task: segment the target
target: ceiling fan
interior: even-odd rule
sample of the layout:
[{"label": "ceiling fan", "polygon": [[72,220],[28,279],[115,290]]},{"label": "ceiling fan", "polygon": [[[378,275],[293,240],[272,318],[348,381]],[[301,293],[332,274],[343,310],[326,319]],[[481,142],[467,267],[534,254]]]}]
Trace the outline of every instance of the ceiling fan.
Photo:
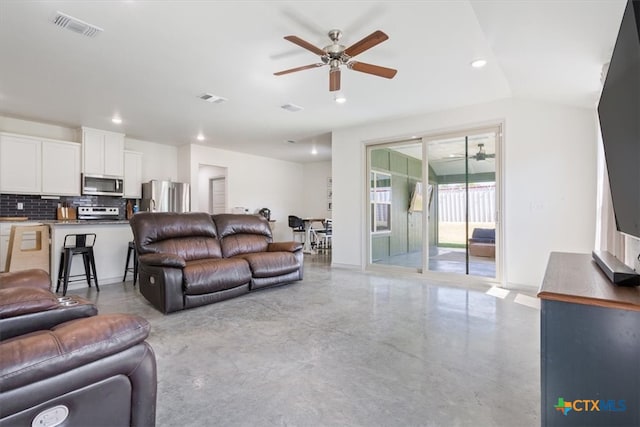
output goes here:
[{"label": "ceiling fan", "polygon": [[339,66],[344,65],[349,69],[390,79],[396,75],[397,70],[367,63],[352,60],[352,58],[388,39],[388,36],[383,32],[378,30],[354,44],[348,47],[338,44],[343,32],[339,30],[332,30],[327,34],[333,43],[321,49],[302,39],[296,36],[290,35],[283,38],[319,56],[322,62],[294,68],[274,73],[274,75],[278,76],[290,73],[329,65],[329,91],[340,91],[341,70]]},{"label": "ceiling fan", "polygon": [[[469,155],[468,158],[478,161],[483,161],[490,158],[495,158],[495,153],[486,153],[485,147],[485,143],[478,143],[478,152],[472,155]],[[460,155],[453,155],[445,160],[456,160],[465,158],[464,154]]]}]

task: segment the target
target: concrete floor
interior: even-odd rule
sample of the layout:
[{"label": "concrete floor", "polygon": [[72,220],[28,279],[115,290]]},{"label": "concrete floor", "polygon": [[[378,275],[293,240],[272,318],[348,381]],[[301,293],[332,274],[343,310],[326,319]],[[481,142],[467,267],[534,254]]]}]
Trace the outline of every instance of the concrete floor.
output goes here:
[{"label": "concrete floor", "polygon": [[120,312],[136,313],[148,319],[152,326],[149,339],[158,360],[158,426],[534,426],[540,424],[539,310],[517,302],[530,297],[512,292],[498,297],[485,293],[487,285],[468,288],[428,282],[423,279],[386,276],[329,267],[326,255],[306,256],[304,282],[262,290],[230,300],[164,316],[150,306],[130,282],[102,286],[99,295],[94,289],[69,292],[95,300],[101,313]]},{"label": "concrete floor", "polygon": [[[435,271],[462,274],[466,274],[466,254],[464,249],[439,247],[433,247],[429,259],[429,271]],[[417,251],[404,254],[392,256],[375,261],[374,264],[390,265],[420,269],[422,268],[422,251]],[[469,261],[469,274],[475,276],[491,278],[496,278],[496,264],[494,258],[470,256]]]}]

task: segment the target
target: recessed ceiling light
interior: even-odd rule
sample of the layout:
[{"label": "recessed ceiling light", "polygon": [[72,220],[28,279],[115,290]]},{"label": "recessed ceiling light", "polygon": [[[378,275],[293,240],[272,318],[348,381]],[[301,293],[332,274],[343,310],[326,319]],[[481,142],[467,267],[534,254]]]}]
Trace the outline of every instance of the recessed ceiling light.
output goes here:
[{"label": "recessed ceiling light", "polygon": [[317,155],[318,153],[318,152],[315,146],[314,146],[311,151],[312,156],[313,155]]},{"label": "recessed ceiling light", "polygon": [[205,139],[204,135],[201,133],[200,132],[197,136],[197,140],[200,141],[204,141]]},{"label": "recessed ceiling light", "polygon": [[121,117],[117,116],[115,116],[112,118],[112,122],[116,124],[121,124],[122,122],[122,121]]},{"label": "recessed ceiling light", "polygon": [[343,92],[337,92],[334,96],[334,101],[339,104],[342,104],[346,102],[347,100]]},{"label": "recessed ceiling light", "polygon": [[487,63],[488,62],[484,59],[477,59],[471,62],[471,66],[474,68],[480,68],[484,67]]}]

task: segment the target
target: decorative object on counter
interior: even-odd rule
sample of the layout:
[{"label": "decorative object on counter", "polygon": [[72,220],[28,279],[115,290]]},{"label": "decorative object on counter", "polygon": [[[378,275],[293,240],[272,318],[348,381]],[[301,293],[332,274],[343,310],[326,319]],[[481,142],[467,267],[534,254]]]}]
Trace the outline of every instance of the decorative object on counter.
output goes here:
[{"label": "decorative object on counter", "polygon": [[133,212],[134,214],[138,212],[139,212],[139,208],[138,204],[135,204],[133,207]]},{"label": "decorative object on counter", "polygon": [[[36,268],[41,269],[49,273],[49,260],[50,256],[49,247],[49,227],[45,225],[39,224],[38,225],[22,226],[12,226],[10,234],[6,262],[5,271],[10,272]],[[25,239],[25,234],[30,235],[35,235],[34,243],[34,247],[26,249],[23,243]]]},{"label": "decorative object on counter", "polygon": [[[137,255],[135,247],[135,242],[131,240],[128,244],[128,248],[127,255],[124,272],[122,282],[125,282],[128,271],[133,273],[133,286],[136,286],[138,271],[138,262]],[[129,267],[131,255],[133,252],[133,267]]]},{"label": "decorative object on counter", "polygon": [[76,220],[77,217],[75,208],[69,206],[67,202],[63,202],[61,206],[57,208],[57,212],[56,219],[59,220]]},{"label": "decorative object on counter", "polygon": [[[63,296],[65,296],[69,282],[83,280],[82,278],[74,279],[76,277],[83,276],[86,280],[89,287],[91,287],[91,279],[93,278],[97,291],[100,292],[98,282],[93,248],[95,243],[96,237],[96,233],[88,233],[86,234],[69,234],[65,236],[59,268],[57,281],[56,292],[58,292],[61,284],[63,285]],[[85,275],[70,275],[73,256],[78,254],[82,255],[84,263]]]},{"label": "decorative object on counter", "polygon": [[270,218],[271,212],[269,208],[263,208],[259,210],[259,214],[266,218],[269,222],[270,220]]},{"label": "decorative object on counter", "polygon": [[133,215],[133,208],[132,204],[130,200],[128,200],[126,204],[126,219],[130,219]]}]

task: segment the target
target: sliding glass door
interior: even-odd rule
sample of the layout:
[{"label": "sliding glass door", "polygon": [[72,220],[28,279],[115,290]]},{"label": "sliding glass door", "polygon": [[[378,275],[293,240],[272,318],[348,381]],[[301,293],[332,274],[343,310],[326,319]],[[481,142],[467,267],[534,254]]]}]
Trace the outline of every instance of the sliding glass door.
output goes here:
[{"label": "sliding glass door", "polygon": [[497,155],[500,143],[500,127],[491,128],[368,147],[369,183],[369,265],[404,267],[417,272],[434,271],[499,279],[499,271],[496,260],[499,253],[499,231],[497,223],[500,201],[500,189]]}]

